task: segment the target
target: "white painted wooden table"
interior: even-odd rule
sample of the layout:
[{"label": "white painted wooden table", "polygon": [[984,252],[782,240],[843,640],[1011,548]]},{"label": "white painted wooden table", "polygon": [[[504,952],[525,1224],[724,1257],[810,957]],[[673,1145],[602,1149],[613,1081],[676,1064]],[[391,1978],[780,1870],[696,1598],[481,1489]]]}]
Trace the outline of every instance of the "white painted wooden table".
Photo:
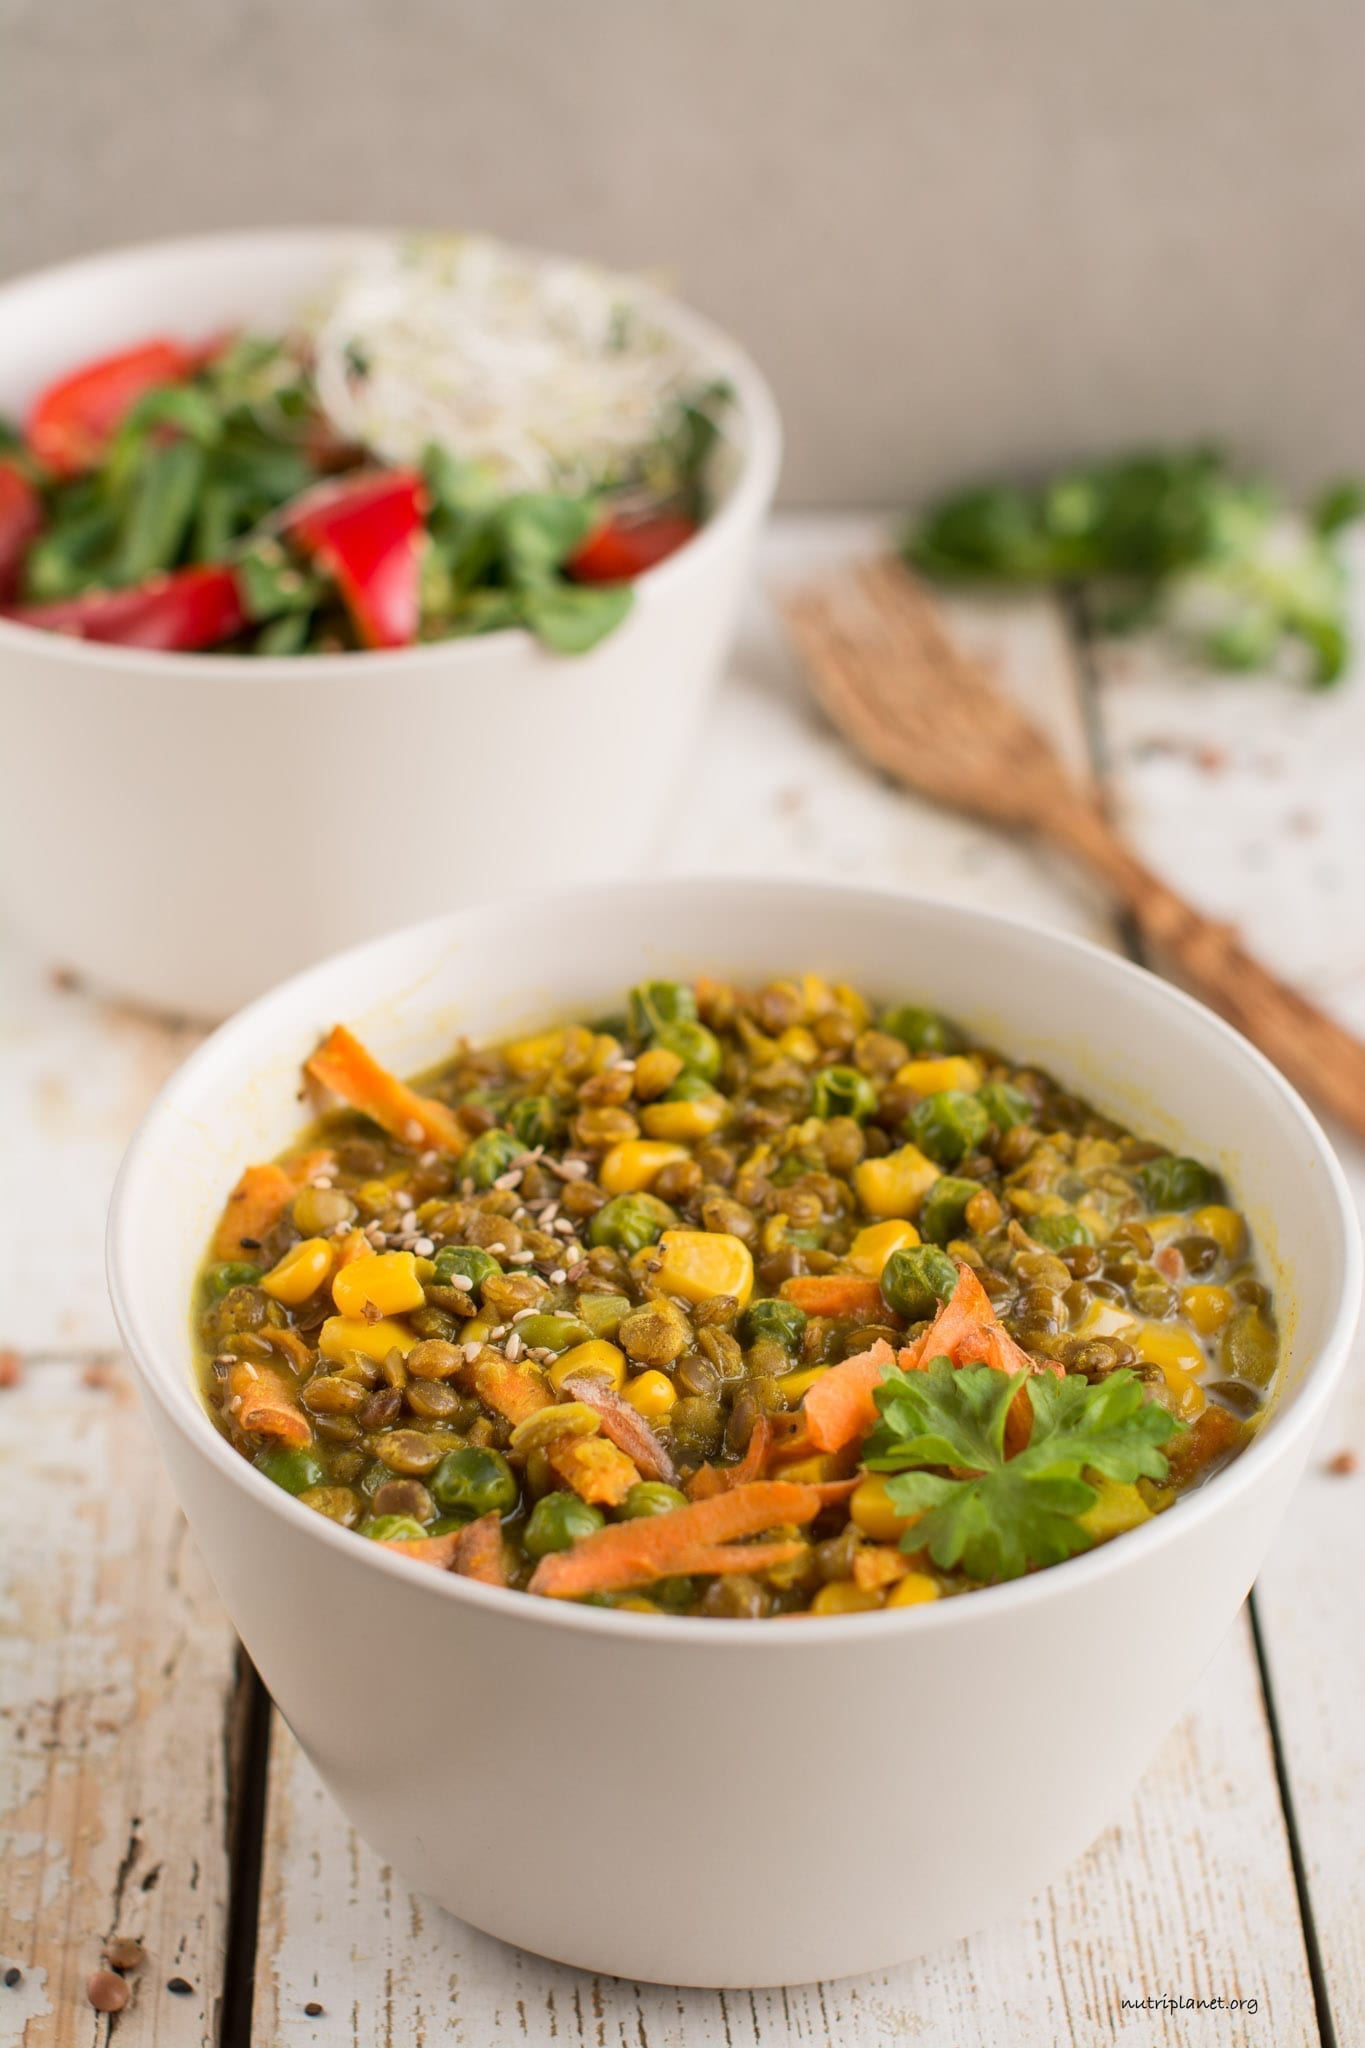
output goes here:
[{"label": "white painted wooden table", "polygon": [[[1329,1455],[1365,1439],[1365,1401],[1355,1374],[1247,1613],[1212,1657],[1202,1687],[1109,1832],[1019,1920],[889,1974],[820,1987],[746,1994],[678,1992],[590,1978],[501,1947],[412,1896],[341,1821],[239,1656],[162,1479],[118,1353],[100,1268],[103,1209],[122,1145],[146,1101],[195,1036],[84,995],[0,937],[0,1382],[0,1489],[0,1981],[0,2048],[158,2044],[528,2047],[559,2040],[617,2048],[779,2048],[779,2044],[1170,2048],[1194,2043],[1353,2048],[1365,2041],[1365,1479],[1330,1475]],[[957,605],[958,622],[1079,758],[1098,746],[1123,815],[1148,854],[1360,1029],[1365,1029],[1365,932],[1356,883],[1365,855],[1365,681],[1319,699],[1267,682],[1177,675],[1160,649],[1088,647],[1047,600]],[[995,904],[1117,944],[1103,905],[1026,850],[893,791],[855,764],[815,716],[760,596],[707,738],[672,810],[659,866],[865,879]],[[869,521],[789,520],[770,539],[766,575],[792,576],[868,545]],[[112,2026],[85,2003],[84,1982],[112,1933],[136,1935],[148,1952],[130,2005]],[[1365,1147],[1342,1148],[1365,1195]]]}]

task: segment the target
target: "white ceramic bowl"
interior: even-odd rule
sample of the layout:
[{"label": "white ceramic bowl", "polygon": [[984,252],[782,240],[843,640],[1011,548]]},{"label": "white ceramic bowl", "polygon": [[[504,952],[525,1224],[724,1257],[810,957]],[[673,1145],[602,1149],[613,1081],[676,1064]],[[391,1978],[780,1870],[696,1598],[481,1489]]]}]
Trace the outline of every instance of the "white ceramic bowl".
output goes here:
[{"label": "white ceramic bowl", "polygon": [[[622,874],[644,850],[688,753],[731,640],[758,530],[771,501],[780,459],[780,425],[766,381],[733,342],[675,302],[641,291],[657,317],[689,338],[736,392],[724,495],[698,538],[640,580],[633,612],[621,629],[585,657],[554,656],[521,631],[396,651],[296,659],[160,654],[82,643],[0,620],[0,728],[5,734],[6,788],[0,811],[0,902],[41,951],[126,997],[213,1020],[308,962],[394,925],[528,887]],[[287,231],[209,236],[137,247],[56,268],[0,288],[0,417],[20,417],[35,392],[77,363],[160,332],[193,338],[243,324],[278,326],[342,265],[380,239],[351,231]]]},{"label": "white ceramic bowl", "polygon": [[[888,1965],[1020,1909],[1119,1809],[1237,1612],[1298,1478],[1345,1355],[1361,1288],[1358,1234],[1339,1169],[1314,1118],[1265,1060],[1229,1028],[1170,986],[1094,947],[972,910],[867,891],[708,879],[575,892],[457,915],[366,945],[295,979],[225,1026],[171,1080],[132,1145],[114,1199],[108,1252],[113,1299],[174,1484],[227,1608],[286,1719],[347,1816],[411,1884],[475,1925],[534,1952],[631,1979],[724,1986],[811,1980]],[[333,1020],[346,1019],[400,1072],[433,1064],[460,1030],[496,1036],[540,1020],[598,1013],[641,977],[708,969],[752,981],[807,968],[841,976],[879,996],[931,1000],[1022,1058],[1044,1062],[1119,1117],[1215,1162],[1226,1172],[1276,1274],[1287,1359],[1284,1392],[1261,1435],[1231,1467],[1144,1528],[1030,1579],[925,1608],[810,1621],[730,1623],[563,1606],[414,1567],[325,1521],[255,1474],[208,1421],[191,1376],[187,1322],[194,1274],[224,1195],[244,1161],[272,1156],[296,1131],[298,1064]]]}]

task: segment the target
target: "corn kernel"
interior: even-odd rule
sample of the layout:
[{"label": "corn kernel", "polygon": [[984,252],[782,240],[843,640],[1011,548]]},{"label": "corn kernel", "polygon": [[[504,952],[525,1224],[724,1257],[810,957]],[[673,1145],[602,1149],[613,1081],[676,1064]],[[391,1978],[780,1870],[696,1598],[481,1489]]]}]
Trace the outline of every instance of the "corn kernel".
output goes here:
[{"label": "corn kernel", "polygon": [[871,1020],[871,1011],[864,997],[848,984],[839,983],[834,986],[833,993],[836,1003],[849,1017],[856,1031],[860,1032],[867,1028]]},{"label": "corn kernel", "polygon": [[803,1015],[807,1022],[813,1021],[826,1014],[834,1006],[835,996],[826,978],[815,974],[808,973],[801,976],[798,985],[803,1007]]},{"label": "corn kernel", "polygon": [[1229,1319],[1235,1308],[1233,1297],[1225,1288],[1213,1285],[1194,1285],[1182,1291],[1181,1301],[1184,1314],[1201,1336],[1207,1337],[1217,1333]]},{"label": "corn kernel", "polygon": [[381,1315],[400,1315],[424,1305],[425,1297],[412,1252],[395,1251],[380,1253],[373,1252],[349,1262],[334,1277],[332,1293],[336,1307],[343,1316],[356,1317],[363,1315],[367,1304],[380,1311]]},{"label": "corn kernel", "polygon": [[653,1420],[666,1416],[672,1408],[677,1398],[676,1388],[666,1374],[656,1369],[649,1369],[628,1380],[624,1388],[625,1399],[646,1419]]},{"label": "corn kernel", "polygon": [[819,1043],[811,1032],[804,1026],[793,1026],[781,1031],[777,1041],[779,1052],[786,1058],[801,1066],[813,1066],[820,1057]]},{"label": "corn kernel", "polygon": [[851,1519],[864,1534],[877,1541],[896,1541],[919,1517],[901,1515],[893,1506],[886,1492],[886,1479],[880,1475],[866,1475],[850,1497],[849,1510]]},{"label": "corn kernel", "polygon": [[641,1109],[640,1122],[649,1137],[673,1142],[699,1140],[713,1134],[723,1125],[729,1112],[729,1104],[717,1094],[692,1100],[654,1102]]},{"label": "corn kernel", "polygon": [[1097,1543],[1119,1535],[1151,1518],[1151,1512],[1136,1484],[1100,1477],[1092,1481],[1097,1491],[1097,1500],[1077,1518],[1081,1526]]},{"label": "corn kernel", "polygon": [[900,1607],[931,1602],[941,1597],[940,1589],[936,1581],[926,1573],[912,1571],[904,1576],[887,1594],[885,1602],[886,1607]]},{"label": "corn kernel", "polygon": [[863,1208],[875,1218],[904,1219],[916,1211],[928,1190],[939,1176],[939,1169],[914,1145],[908,1144],[883,1157],[864,1159],[853,1171],[854,1186]]},{"label": "corn kernel", "polygon": [[660,1171],[670,1163],[687,1159],[690,1155],[684,1147],[658,1140],[635,1139],[618,1142],[605,1154],[598,1175],[599,1184],[609,1196],[633,1193],[649,1188]]},{"label": "corn kernel", "polygon": [[1207,1404],[1205,1393],[1196,1376],[1204,1371],[1205,1359],[1191,1333],[1170,1324],[1147,1321],[1128,1336],[1142,1359],[1160,1368],[1173,1399],[1174,1412],[1183,1420],[1191,1420],[1200,1414]]},{"label": "corn kernel", "polygon": [[1241,1257],[1246,1247],[1247,1235],[1245,1221],[1238,1212],[1224,1205],[1208,1205],[1193,1212],[1188,1221],[1196,1233],[1213,1238],[1227,1258],[1234,1260]]},{"label": "corn kernel", "polygon": [[900,1067],[894,1076],[896,1084],[913,1089],[921,1095],[928,1095],[947,1090],[974,1092],[982,1086],[981,1072],[973,1061],[962,1056],[913,1059]]},{"label": "corn kernel", "polygon": [[797,1407],[808,1391],[830,1368],[822,1364],[788,1372],[778,1377],[777,1385],[784,1395],[789,1409]]},{"label": "corn kernel", "polygon": [[523,1079],[533,1079],[548,1073],[560,1065],[571,1071],[581,1071],[591,1063],[595,1045],[594,1035],[581,1025],[538,1033],[510,1043],[504,1048],[504,1058],[514,1074]]},{"label": "corn kernel", "polygon": [[324,1238],[314,1237],[303,1240],[289,1249],[259,1283],[262,1289],[276,1300],[290,1306],[298,1306],[310,1298],[327,1277],[332,1268],[333,1250],[331,1243]]},{"label": "corn kernel", "polygon": [[824,1615],[839,1615],[876,1610],[885,1603],[881,1591],[861,1589],[853,1579],[831,1581],[820,1588],[811,1603],[810,1613]]},{"label": "corn kernel", "polygon": [[604,1378],[614,1390],[621,1391],[626,1379],[626,1366],[624,1353],[618,1346],[603,1339],[594,1338],[580,1343],[563,1352],[547,1369],[547,1376],[552,1387],[559,1393],[565,1380],[578,1373]]},{"label": "corn kernel", "polygon": [[920,1235],[914,1225],[903,1219],[889,1219],[883,1222],[865,1227],[854,1238],[848,1254],[850,1262],[860,1273],[878,1279],[892,1252],[917,1246],[921,1243]]},{"label": "corn kernel", "polygon": [[599,1074],[606,1071],[622,1057],[624,1048],[616,1037],[607,1032],[594,1035],[588,1064],[591,1074]]},{"label": "corn kernel", "polygon": [[816,1485],[826,1484],[847,1476],[847,1462],[830,1453],[818,1453],[788,1463],[781,1468],[781,1478],[792,1483]]},{"label": "corn kernel", "polygon": [[751,1296],[754,1276],[752,1256],[741,1239],[725,1232],[665,1230],[653,1250],[652,1261],[658,1261],[653,1283],[663,1292],[676,1295],[689,1302],[702,1303],[720,1295],[733,1295],[742,1310]]},{"label": "corn kernel", "polygon": [[324,1322],[318,1334],[318,1347],[322,1357],[337,1363],[349,1352],[358,1352],[379,1364],[395,1348],[405,1355],[418,1341],[414,1332],[404,1323],[386,1317],[372,1323],[362,1317],[336,1316]]},{"label": "corn kernel", "polygon": [[664,1094],[683,1072],[684,1062],[678,1054],[663,1047],[655,1047],[642,1052],[635,1063],[634,1092],[639,1101],[646,1102]]}]

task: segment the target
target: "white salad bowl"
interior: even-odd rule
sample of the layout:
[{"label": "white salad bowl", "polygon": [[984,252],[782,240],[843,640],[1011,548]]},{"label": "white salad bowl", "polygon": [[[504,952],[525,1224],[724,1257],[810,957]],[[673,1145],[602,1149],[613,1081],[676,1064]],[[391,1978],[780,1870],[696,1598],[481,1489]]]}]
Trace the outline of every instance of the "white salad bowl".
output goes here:
[{"label": "white salad bowl", "polygon": [[[283,1715],[347,1817],[410,1884],[483,1930],[561,1961],[638,1980],[737,1987],[831,1977],[895,1963],[1021,1909],[1121,1808],[1237,1613],[1298,1479],[1347,1352],[1360,1294],[1360,1243],[1340,1171],[1314,1118],[1270,1065],[1229,1027],[1169,985],[1095,947],[975,910],[869,891],[708,879],[583,890],[464,912],[357,948],[294,979],[224,1026],[171,1079],[129,1150],[113,1203],[108,1257],[114,1304],[173,1483],[228,1610]],[[190,1360],[195,1274],[228,1188],[245,1162],[270,1157],[297,1133],[299,1064],[332,1022],[343,1018],[401,1073],[435,1064],[460,1032],[497,1037],[533,1023],[601,1013],[638,979],[707,970],[753,982],[806,969],[844,978],[880,997],[930,1001],[1021,1059],[1043,1063],[1118,1118],[1221,1167],[1258,1238],[1277,1291],[1285,1354],[1282,1389],[1263,1428],[1236,1462],[1141,1529],[1031,1578],[927,1606],[836,1618],[733,1622],[586,1608],[491,1588],[399,1558],[314,1514],[250,1468],[205,1413]]]},{"label": "white salad bowl", "polygon": [[[77,641],[0,618],[0,716],[8,775],[0,819],[0,905],[42,952],[121,996],[213,1020],[310,961],[407,920],[538,885],[621,874],[645,851],[724,661],[780,462],[780,425],[768,386],[749,358],[714,326],[644,287],[636,294],[660,321],[695,345],[702,367],[734,388],[727,445],[717,460],[719,501],[696,539],[640,579],[627,622],[586,656],[552,655],[521,630],[394,651],[289,658],[147,652]],[[0,418],[20,419],[37,391],[77,364],[160,333],[192,340],[252,324],[278,329],[343,268],[385,239],[356,231],[281,231],[213,235],[134,248],[59,267],[0,287]]]}]

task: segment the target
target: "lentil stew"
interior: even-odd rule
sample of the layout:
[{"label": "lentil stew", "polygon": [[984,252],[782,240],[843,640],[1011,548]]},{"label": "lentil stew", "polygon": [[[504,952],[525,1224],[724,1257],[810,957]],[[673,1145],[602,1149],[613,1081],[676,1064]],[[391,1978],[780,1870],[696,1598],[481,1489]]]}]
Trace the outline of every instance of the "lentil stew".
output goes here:
[{"label": "lentil stew", "polygon": [[265,1478],[332,1520],[413,1559],[497,1585],[639,1610],[748,1619],[917,1605],[1048,1566],[1148,1521],[1237,1453],[1258,1426],[1279,1367],[1273,1307],[1242,1218],[1211,1168],[1129,1133],[1043,1072],[977,1043],[932,1009],[901,1002],[877,1011],[859,991],[810,974],[748,992],[712,979],[635,987],[620,1014],[484,1047],[461,1043],[448,1063],[411,1086],[388,1073],[339,1025],[305,1065],[320,1119],[278,1162],[248,1167],[229,1198],[198,1284],[195,1319],[206,1399],[219,1428]]}]

